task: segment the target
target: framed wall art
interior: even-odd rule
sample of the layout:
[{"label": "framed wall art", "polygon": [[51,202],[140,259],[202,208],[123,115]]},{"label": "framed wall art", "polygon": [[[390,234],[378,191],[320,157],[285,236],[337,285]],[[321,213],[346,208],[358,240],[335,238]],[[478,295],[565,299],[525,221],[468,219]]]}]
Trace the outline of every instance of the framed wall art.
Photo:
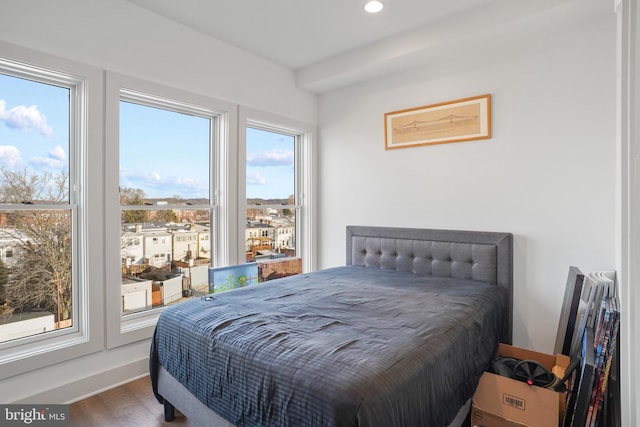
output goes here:
[{"label": "framed wall art", "polygon": [[484,139],[491,138],[491,94],[478,96],[414,108],[391,112],[385,114],[385,149],[394,149]]}]

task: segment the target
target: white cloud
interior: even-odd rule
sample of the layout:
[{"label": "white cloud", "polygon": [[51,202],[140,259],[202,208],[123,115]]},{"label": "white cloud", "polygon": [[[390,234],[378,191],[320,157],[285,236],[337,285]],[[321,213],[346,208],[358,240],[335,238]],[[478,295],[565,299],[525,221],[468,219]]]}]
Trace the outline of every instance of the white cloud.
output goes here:
[{"label": "white cloud", "polygon": [[60,161],[65,160],[66,156],[64,149],[60,146],[56,146],[56,147],[52,149],[49,153],[49,158],[53,159],[62,160]]},{"label": "white cloud", "polygon": [[146,197],[152,198],[161,197],[170,197],[175,195],[179,195],[183,198],[204,198],[208,197],[208,184],[197,179],[186,177],[163,176],[156,172],[141,171],[122,168],[120,170],[120,183],[122,187],[135,188],[143,189]]},{"label": "white cloud", "polygon": [[149,187],[156,187],[162,183],[162,179],[159,173],[153,172],[148,172],[137,170],[121,169],[120,172],[121,181],[131,183],[131,185],[124,185],[125,187],[140,188],[145,189]]},{"label": "white cloud", "polygon": [[41,157],[37,156],[29,159],[30,163],[39,168],[46,167],[54,169],[59,169],[65,167],[65,162],[60,160],[49,157]]},{"label": "white cloud", "polygon": [[274,149],[269,151],[253,153],[247,153],[247,164],[251,166],[292,166],[294,162],[294,153],[292,150]]},{"label": "white cloud", "polygon": [[17,147],[4,145],[5,146],[0,146],[0,164],[12,168],[22,165],[23,161],[22,162],[21,154]]},{"label": "white cloud", "polygon": [[45,167],[58,169],[63,168],[67,166],[66,160],[66,155],[63,148],[61,146],[57,146],[49,152],[47,157],[36,156],[29,159],[30,163],[37,167]]},{"label": "white cloud", "polygon": [[10,128],[25,131],[35,131],[47,136],[53,136],[53,130],[47,123],[46,116],[39,111],[36,105],[29,106],[29,107],[22,105],[14,107],[9,110],[6,109],[6,100],[0,100],[0,121],[5,123]]},{"label": "white cloud", "polygon": [[265,185],[267,182],[265,178],[261,175],[259,171],[252,171],[248,170],[246,175],[246,179],[247,185]]}]

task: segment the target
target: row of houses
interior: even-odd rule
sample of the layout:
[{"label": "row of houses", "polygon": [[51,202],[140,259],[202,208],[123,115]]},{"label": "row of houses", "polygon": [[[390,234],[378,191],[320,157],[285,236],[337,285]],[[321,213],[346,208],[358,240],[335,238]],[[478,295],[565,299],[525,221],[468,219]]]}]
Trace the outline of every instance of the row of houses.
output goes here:
[{"label": "row of houses", "polygon": [[210,243],[211,235],[209,225],[195,223],[175,224],[138,223],[124,226],[121,237],[121,257],[123,268],[130,272],[136,272],[136,266],[163,268],[170,264],[172,260],[186,262],[193,266],[196,260],[211,259],[211,247]]},{"label": "row of houses", "polygon": [[[207,263],[211,256],[211,230],[209,224],[193,223],[171,223],[167,224],[149,223],[127,224],[123,229],[121,240],[121,256],[123,268],[130,272],[145,266],[160,268],[170,265],[172,261],[184,262],[191,266]],[[274,220],[258,219],[254,221],[248,221],[245,228],[246,256],[246,261],[250,262],[262,258],[277,257],[283,255],[291,256],[295,254],[295,224],[287,218]]]},{"label": "row of houses", "polygon": [[[122,310],[124,314],[148,309],[157,306],[171,304],[185,298],[209,292],[210,288],[208,269],[211,256],[211,232],[209,224],[191,223],[171,223],[167,224],[147,223],[139,223],[124,226],[121,241],[121,252],[123,272],[122,291]],[[246,261],[250,262],[268,258],[277,258],[295,255],[295,225],[286,219],[273,220],[262,218],[247,222],[245,231],[246,243]],[[149,276],[137,277],[142,273],[148,272],[149,268],[164,269],[168,274],[161,279],[150,279]]]},{"label": "row of houses", "polygon": [[[148,267],[162,268],[170,265],[172,261],[184,262],[192,266],[203,262],[208,263],[211,258],[211,230],[208,223],[172,223],[164,224],[148,222],[125,225],[122,230],[121,241],[121,257],[123,269],[134,272],[138,269]],[[261,258],[276,257],[282,254],[295,255],[295,224],[289,219],[263,219],[247,222],[245,230],[247,261],[254,261]],[[16,237],[21,235],[18,231],[14,230],[0,235],[0,259],[6,265],[13,265],[20,257],[21,242],[16,241]]]}]

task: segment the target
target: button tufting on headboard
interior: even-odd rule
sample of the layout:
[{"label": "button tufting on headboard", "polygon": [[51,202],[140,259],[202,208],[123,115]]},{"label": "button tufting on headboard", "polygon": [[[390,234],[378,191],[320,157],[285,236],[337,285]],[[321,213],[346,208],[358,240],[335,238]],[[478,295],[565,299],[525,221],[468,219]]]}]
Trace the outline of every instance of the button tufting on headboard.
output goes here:
[{"label": "button tufting on headboard", "polygon": [[487,244],[442,242],[437,241],[402,239],[361,236],[353,236],[352,245],[352,265],[370,268],[387,269],[411,272],[419,274],[477,280],[492,283],[496,283],[496,261],[497,251],[495,245]]},{"label": "button tufting on headboard", "polygon": [[495,284],[505,291],[508,316],[505,320],[503,342],[511,344],[513,324],[513,234],[509,233],[481,231],[447,230],[362,226],[347,226],[347,239],[346,264],[377,269],[390,269],[409,272],[416,274],[469,279]]}]

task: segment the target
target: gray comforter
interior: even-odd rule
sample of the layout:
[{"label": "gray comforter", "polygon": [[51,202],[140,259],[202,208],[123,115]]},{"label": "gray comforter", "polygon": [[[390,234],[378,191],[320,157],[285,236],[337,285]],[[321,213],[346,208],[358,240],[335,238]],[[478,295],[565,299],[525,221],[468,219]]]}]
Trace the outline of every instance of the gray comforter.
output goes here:
[{"label": "gray comforter", "polygon": [[166,308],[158,321],[151,349],[151,372],[155,390],[158,363],[212,410],[239,426],[437,426],[448,424],[464,402],[472,396],[481,375],[495,351],[502,331],[505,301],[499,287],[479,282],[437,278],[406,273],[348,266],[290,277],[214,295],[211,300],[197,299]]}]

